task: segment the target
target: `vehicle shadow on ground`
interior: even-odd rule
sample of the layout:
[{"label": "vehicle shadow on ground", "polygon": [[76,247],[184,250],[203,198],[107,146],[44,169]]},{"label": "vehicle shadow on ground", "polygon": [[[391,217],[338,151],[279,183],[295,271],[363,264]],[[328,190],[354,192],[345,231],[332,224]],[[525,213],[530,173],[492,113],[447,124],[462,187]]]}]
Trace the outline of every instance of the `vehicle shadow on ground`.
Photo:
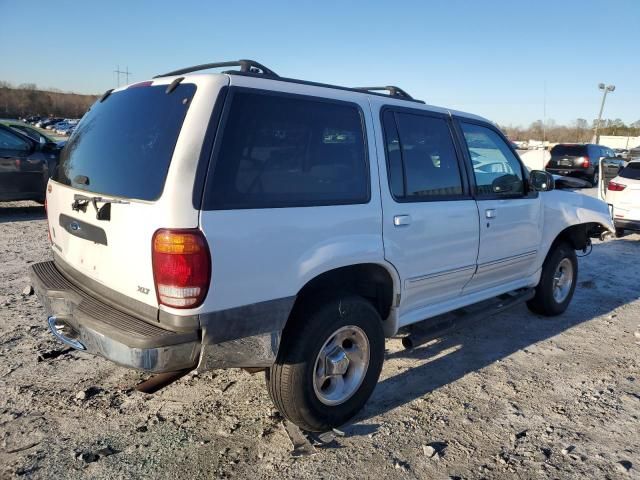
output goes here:
[{"label": "vehicle shadow on ground", "polygon": [[5,223],[25,221],[42,220],[46,218],[44,206],[33,203],[29,205],[2,205],[0,202],[0,224]]},{"label": "vehicle shadow on ground", "polygon": [[[620,306],[640,298],[640,288],[616,288],[607,292],[595,285],[600,282],[604,283],[608,280],[583,278],[578,277],[578,289],[568,310],[561,316],[548,318],[531,313],[523,303],[507,311],[479,320],[459,320],[453,328],[436,339],[413,349],[396,351],[386,356],[385,361],[396,359],[408,359],[407,366],[403,365],[401,373],[387,377],[380,381],[365,408],[346,429],[348,435],[358,436],[357,423],[377,416],[413,401],[432,391],[457,380],[471,372],[479,370],[518,351],[555,336],[578,325],[610,312]],[[609,244],[596,246],[597,250],[606,249]],[[586,299],[598,297],[587,305]]]}]

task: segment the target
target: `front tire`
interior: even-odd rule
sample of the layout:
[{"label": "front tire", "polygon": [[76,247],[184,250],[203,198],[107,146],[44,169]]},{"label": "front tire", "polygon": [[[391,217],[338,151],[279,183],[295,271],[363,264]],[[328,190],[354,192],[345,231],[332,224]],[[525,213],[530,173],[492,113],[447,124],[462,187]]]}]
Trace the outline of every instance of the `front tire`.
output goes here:
[{"label": "front tire", "polygon": [[284,332],[276,363],[266,371],[267,386],[272,401],[283,416],[304,430],[318,432],[326,431],[343,424],[354,416],[364,405],[373,391],[380,375],[384,353],[384,335],[380,315],[370,302],[358,296],[346,296],[302,305],[297,308]]},{"label": "front tire", "polygon": [[578,265],[575,251],[567,242],[561,242],[549,253],[543,265],[541,276],[534,298],[527,302],[528,308],[535,313],[547,316],[556,316],[562,314],[567,308],[573,296],[576,285],[578,270]]}]

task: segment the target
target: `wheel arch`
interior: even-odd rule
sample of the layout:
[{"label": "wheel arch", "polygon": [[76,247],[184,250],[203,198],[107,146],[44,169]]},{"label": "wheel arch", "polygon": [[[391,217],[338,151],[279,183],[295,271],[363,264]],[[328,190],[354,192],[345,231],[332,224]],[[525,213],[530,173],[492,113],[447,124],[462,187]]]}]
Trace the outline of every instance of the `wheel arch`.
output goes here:
[{"label": "wheel arch", "polygon": [[347,293],[359,295],[371,302],[382,319],[385,332],[394,330],[396,322],[395,307],[398,302],[398,297],[400,290],[400,280],[397,271],[390,264],[370,263],[358,263],[330,269],[318,274],[306,282],[297,293],[295,302],[288,319],[287,323],[299,308],[307,302],[320,296],[331,296],[335,293]]}]

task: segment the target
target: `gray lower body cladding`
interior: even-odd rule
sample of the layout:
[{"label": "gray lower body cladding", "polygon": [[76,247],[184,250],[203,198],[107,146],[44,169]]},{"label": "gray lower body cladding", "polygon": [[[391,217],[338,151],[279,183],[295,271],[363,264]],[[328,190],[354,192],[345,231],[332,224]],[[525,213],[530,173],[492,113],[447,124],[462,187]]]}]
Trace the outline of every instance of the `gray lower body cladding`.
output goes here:
[{"label": "gray lower body cladding", "polygon": [[34,288],[47,313],[50,329],[57,338],[71,347],[104,357],[123,366],[156,373],[173,371],[197,367],[199,371],[217,368],[242,367],[267,367],[275,361],[280,341],[280,335],[296,297],[273,300],[198,316],[201,327],[190,331],[177,331],[169,330],[160,325],[121,311],[117,306],[96,297],[79,286],[59,269],[54,262],[43,262],[32,266],[30,272]]},{"label": "gray lower body cladding", "polygon": [[292,296],[201,315],[200,319],[203,330],[202,352],[198,370],[206,370],[214,368],[239,367],[267,367],[274,363],[279,348],[281,333],[295,301],[296,297]]}]

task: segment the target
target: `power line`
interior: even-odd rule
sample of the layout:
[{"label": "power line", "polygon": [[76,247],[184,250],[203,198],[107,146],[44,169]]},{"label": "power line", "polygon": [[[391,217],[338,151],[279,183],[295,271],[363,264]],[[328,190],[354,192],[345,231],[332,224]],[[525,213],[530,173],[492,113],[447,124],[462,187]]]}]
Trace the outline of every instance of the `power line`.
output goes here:
[{"label": "power line", "polygon": [[125,85],[129,83],[129,76],[133,73],[128,71],[128,65],[125,70],[126,71],[121,71],[119,66],[119,64],[114,71],[117,75],[117,87],[121,86],[120,85],[120,76],[121,74],[125,76]]}]

